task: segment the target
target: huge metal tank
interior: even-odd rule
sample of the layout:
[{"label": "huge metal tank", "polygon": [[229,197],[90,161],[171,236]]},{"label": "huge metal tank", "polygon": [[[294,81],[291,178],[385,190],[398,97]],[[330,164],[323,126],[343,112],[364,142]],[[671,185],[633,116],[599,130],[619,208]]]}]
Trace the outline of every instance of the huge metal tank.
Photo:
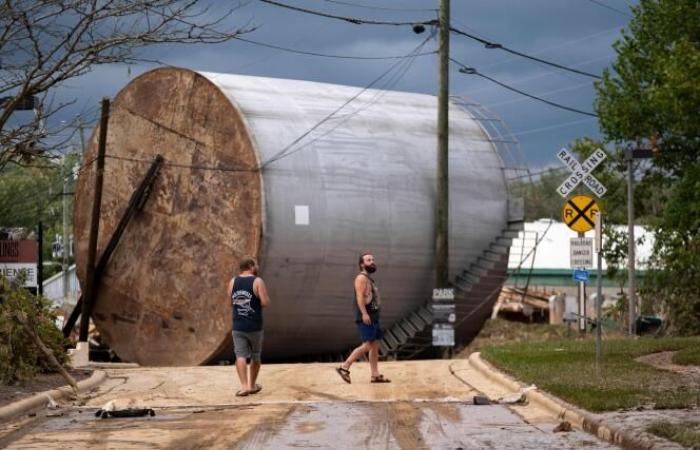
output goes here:
[{"label": "huge metal tank", "polygon": [[[265,356],[273,359],[343,351],[359,341],[352,314],[353,293],[352,284],[360,251],[373,251],[378,263],[377,279],[383,298],[383,324],[389,326],[426,301],[433,287],[434,205],[436,190],[436,97],[402,92],[368,90],[334,114],[344,104],[359,94],[360,88],[313,82],[198,72],[174,67],[147,72],[129,83],[114,99],[108,129],[106,165],[98,253],[102,251],[129,199],[156,154],[164,155],[165,165],[143,212],[133,218],[107,269],[96,300],[93,318],[106,341],[122,359],[149,365],[201,364],[226,355],[230,348],[230,309],[226,286],[243,254],[258,256],[273,304],[265,312]],[[508,221],[507,189],[501,158],[481,125],[455,103],[450,108],[450,265],[452,278],[488,246]],[[77,187],[75,225],[79,277],[84,280],[95,164],[82,172]],[[91,162],[96,156],[97,133],[93,135],[85,159]]]}]

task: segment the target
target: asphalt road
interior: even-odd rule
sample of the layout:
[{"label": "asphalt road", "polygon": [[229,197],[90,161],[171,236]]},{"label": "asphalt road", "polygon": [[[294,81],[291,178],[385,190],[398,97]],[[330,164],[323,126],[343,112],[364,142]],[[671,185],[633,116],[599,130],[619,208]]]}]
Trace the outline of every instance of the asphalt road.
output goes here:
[{"label": "asphalt road", "polygon": [[[240,398],[234,396],[237,385],[232,367],[139,368],[108,370],[109,379],[92,394],[85,406],[64,405],[60,410],[41,410],[33,417],[25,416],[0,425],[0,447],[11,449],[132,449],[164,448],[281,449],[289,448],[338,449],[544,449],[615,448],[582,431],[554,433],[557,422],[533,406],[472,405],[473,396],[483,391],[493,399],[505,394],[470,368],[466,360],[441,360],[384,363],[381,370],[394,382],[384,385],[370,384],[367,364],[358,364],[352,369],[353,385],[341,381],[330,364],[264,365],[260,380],[264,390],[258,394]],[[119,408],[148,406],[156,411],[155,417],[113,419],[96,419],[94,412],[110,400]]]}]

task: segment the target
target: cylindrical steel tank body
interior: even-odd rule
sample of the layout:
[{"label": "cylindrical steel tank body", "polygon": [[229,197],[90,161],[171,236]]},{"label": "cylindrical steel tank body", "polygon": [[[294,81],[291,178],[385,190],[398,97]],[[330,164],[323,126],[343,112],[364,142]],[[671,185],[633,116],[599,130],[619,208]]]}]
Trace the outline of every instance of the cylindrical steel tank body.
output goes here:
[{"label": "cylindrical steel tank body", "polygon": [[[353,313],[353,284],[359,253],[368,250],[375,255],[378,267],[376,279],[382,295],[382,322],[386,328],[429,300],[433,288],[434,226],[436,183],[436,97],[404,92],[368,90],[359,95],[361,88],[313,82],[198,72],[171,67],[145,73],[128,84],[114,99],[108,129],[107,153],[98,255],[105,246],[138,183],[156,154],[164,155],[165,163],[144,210],[133,218],[111,260],[97,294],[93,317],[106,342],[123,359],[149,365],[201,364],[230,354],[231,311],[226,286],[236,269],[238,259],[247,253],[258,257],[272,304],[265,312],[264,357],[275,359],[344,351],[359,341]],[[508,219],[507,190],[501,158],[478,122],[457,105],[450,105],[449,242],[451,279],[478,257],[505,226]],[[82,172],[77,189],[76,224],[78,275],[84,280],[94,174],[94,163]],[[96,157],[97,131],[84,158],[88,163]]]}]

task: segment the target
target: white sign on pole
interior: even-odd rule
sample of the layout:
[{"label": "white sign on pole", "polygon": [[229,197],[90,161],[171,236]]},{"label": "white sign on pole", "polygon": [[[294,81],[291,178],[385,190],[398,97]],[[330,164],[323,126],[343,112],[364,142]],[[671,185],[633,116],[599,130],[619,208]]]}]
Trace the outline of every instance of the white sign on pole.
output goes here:
[{"label": "white sign on pole", "polygon": [[0,275],[12,280],[17,278],[24,273],[26,277],[23,286],[26,287],[37,287],[37,263],[0,263]]},{"label": "white sign on pole", "polygon": [[432,330],[433,346],[450,346],[450,347],[455,345],[455,341],[454,326],[447,324],[434,324]]},{"label": "white sign on pole", "polygon": [[598,149],[591,154],[583,163],[579,163],[575,156],[565,148],[562,148],[557,154],[558,159],[571,171],[571,175],[557,188],[557,192],[564,198],[567,198],[572,191],[582,182],[596,195],[601,199],[608,189],[592,175],[592,171],[601,163],[606,159],[607,155],[603,150]]},{"label": "white sign on pole", "polygon": [[593,238],[570,238],[570,261],[572,269],[582,269],[591,268],[593,265]]},{"label": "white sign on pole", "polygon": [[452,301],[455,299],[454,292],[454,288],[443,288],[441,289],[437,288],[433,290],[432,300],[437,301]]}]

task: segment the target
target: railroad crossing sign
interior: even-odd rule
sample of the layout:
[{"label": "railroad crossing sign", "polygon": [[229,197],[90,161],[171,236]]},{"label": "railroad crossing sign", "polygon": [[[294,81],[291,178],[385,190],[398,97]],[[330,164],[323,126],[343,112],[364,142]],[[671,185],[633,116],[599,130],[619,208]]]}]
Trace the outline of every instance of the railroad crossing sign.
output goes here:
[{"label": "railroad crossing sign", "polygon": [[568,200],[564,205],[562,212],[562,220],[568,227],[574,231],[581,233],[591,230],[595,227],[595,216],[601,212],[594,198],[582,195],[577,195]]},{"label": "railroad crossing sign", "polygon": [[572,172],[569,176],[557,189],[558,194],[565,198],[582,182],[596,195],[601,199],[608,189],[600,182],[591,173],[607,156],[603,150],[599,149],[595,150],[583,163],[579,163],[575,156],[564,147],[557,154],[558,159]]}]

